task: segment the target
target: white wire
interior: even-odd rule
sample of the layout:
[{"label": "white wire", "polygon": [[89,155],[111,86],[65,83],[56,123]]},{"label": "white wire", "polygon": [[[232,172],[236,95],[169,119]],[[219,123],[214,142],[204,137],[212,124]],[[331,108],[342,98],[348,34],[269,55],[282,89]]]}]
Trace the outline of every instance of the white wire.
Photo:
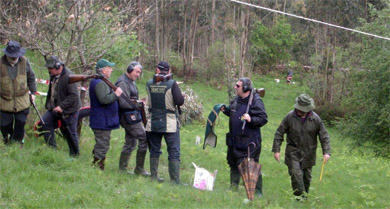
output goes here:
[{"label": "white wire", "polygon": [[256,5],[251,4],[244,2],[236,0],[231,0],[229,1],[233,2],[249,6],[265,10],[281,14],[294,17],[297,18],[313,22],[329,26],[341,29],[358,33],[386,40],[390,41],[390,38],[377,35],[361,31],[353,29],[340,26],[324,22],[308,18],[292,14],[286,13],[281,11],[275,10],[268,8]]}]

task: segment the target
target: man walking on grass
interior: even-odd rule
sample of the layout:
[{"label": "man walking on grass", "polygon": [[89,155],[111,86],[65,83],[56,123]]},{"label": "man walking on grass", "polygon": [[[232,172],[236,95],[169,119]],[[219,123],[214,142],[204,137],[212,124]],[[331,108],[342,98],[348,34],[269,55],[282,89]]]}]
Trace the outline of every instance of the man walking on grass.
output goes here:
[{"label": "man walking on grass", "polygon": [[302,94],[296,98],[294,108],[296,108],[287,114],[276,131],[272,149],[276,161],[280,162],[280,148],[283,141],[284,134],[287,134],[287,143],[285,157],[285,163],[288,167],[288,171],[291,178],[291,183],[293,190],[295,196],[301,196],[305,198],[304,192],[309,193],[309,189],[312,176],[311,174],[312,168],[316,163],[317,137],[319,137],[323,153],[323,160],[325,164],[330,159],[330,141],[328,133],[321,119],[313,110],[315,108],[313,99],[306,94]]}]

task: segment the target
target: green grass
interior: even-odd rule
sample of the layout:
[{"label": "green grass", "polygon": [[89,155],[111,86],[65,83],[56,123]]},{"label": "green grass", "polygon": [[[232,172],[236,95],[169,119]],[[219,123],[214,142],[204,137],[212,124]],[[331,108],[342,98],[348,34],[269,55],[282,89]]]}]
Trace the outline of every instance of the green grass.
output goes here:
[{"label": "green grass", "polygon": [[[278,164],[274,159],[271,150],[274,132],[283,118],[292,108],[296,96],[309,90],[298,85],[289,85],[274,82],[273,77],[255,77],[255,87],[264,87],[266,91],[264,102],[270,120],[262,129],[262,150],[260,161],[262,165],[264,197],[247,204],[242,201],[246,198],[245,188],[241,185],[238,192],[230,192],[229,168],[226,162],[225,134],[228,130],[228,118],[221,114],[215,129],[218,139],[217,147],[202,149],[202,145],[195,145],[196,136],[204,137],[205,122],[184,126],[181,130],[181,180],[190,185],[194,174],[192,162],[211,171],[218,170],[214,191],[209,192],[196,190],[190,186],[174,186],[168,183],[159,184],[142,177],[126,174],[118,170],[119,155],[124,142],[124,130],[119,129],[112,132],[111,147],[107,155],[106,170],[101,171],[91,165],[94,141],[93,134],[88,125],[83,128],[80,145],[81,155],[72,161],[68,156],[68,148],[64,139],[57,138],[59,148],[55,150],[45,146],[43,138],[34,138],[30,129],[23,151],[17,145],[5,146],[0,144],[0,208],[390,208],[390,174],[389,161],[381,158],[375,158],[369,153],[350,151],[348,140],[343,138],[336,129],[329,128],[332,147],[332,156],[325,168],[323,180],[319,182],[322,152],[319,147],[317,164],[313,169],[313,179],[308,201],[298,202],[293,199],[287,168],[283,163]],[[228,104],[226,90],[219,90],[202,83],[182,84],[188,85],[199,95],[205,108],[205,119],[214,105],[220,103]],[[167,180],[169,179],[166,147],[163,143],[159,172]],[[153,73],[146,70],[143,79],[137,82],[141,97],[145,97],[145,82]],[[129,166],[133,169],[135,165],[134,152]],[[122,73],[114,71],[112,82]],[[31,120],[36,120],[35,112],[30,111]],[[148,158],[145,166],[149,170]],[[284,155],[284,142],[282,155]]]}]

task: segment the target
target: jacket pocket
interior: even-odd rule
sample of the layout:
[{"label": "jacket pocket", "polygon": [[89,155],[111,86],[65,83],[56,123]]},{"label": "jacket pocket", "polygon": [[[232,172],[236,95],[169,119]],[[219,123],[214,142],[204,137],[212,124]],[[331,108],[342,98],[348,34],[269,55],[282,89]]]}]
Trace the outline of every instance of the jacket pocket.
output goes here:
[{"label": "jacket pocket", "polygon": [[124,113],[124,118],[126,123],[132,125],[139,123],[142,119],[141,115],[139,111],[128,111]]}]

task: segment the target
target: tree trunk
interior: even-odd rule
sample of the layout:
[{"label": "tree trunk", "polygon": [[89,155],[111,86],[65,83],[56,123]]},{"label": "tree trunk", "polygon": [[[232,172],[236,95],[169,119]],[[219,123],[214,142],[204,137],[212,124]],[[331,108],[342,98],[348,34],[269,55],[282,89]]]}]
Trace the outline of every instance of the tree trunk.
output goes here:
[{"label": "tree trunk", "polygon": [[[140,22],[137,28],[137,38],[140,43],[145,43],[144,37],[143,35],[145,34],[144,29],[144,21],[140,21]],[[137,16],[138,16],[142,15],[144,10],[142,3],[142,0],[138,0],[137,5],[138,3]],[[142,49],[139,55],[138,60],[141,63],[145,62],[144,61],[144,53]]]},{"label": "tree trunk", "polygon": [[212,3],[212,18],[211,31],[212,29],[211,38],[211,44],[213,44],[215,39],[215,24],[216,20],[215,7],[216,0],[213,0]]},{"label": "tree trunk", "polygon": [[155,2],[156,8],[155,17],[155,52],[154,56],[155,60],[155,63],[158,63],[159,61],[160,50],[159,41],[160,34],[159,33],[160,29],[159,22],[159,7],[158,0],[156,0]]},{"label": "tree trunk", "polygon": [[183,15],[184,19],[183,26],[183,33],[182,31],[183,37],[182,36],[183,41],[182,51],[183,69],[184,78],[186,73],[187,73],[187,59],[186,55],[187,47],[187,15],[186,0],[184,0],[182,4],[183,10]]},{"label": "tree trunk", "polygon": [[243,28],[241,35],[240,55],[240,77],[244,77],[246,74],[247,73],[244,65],[245,63],[245,59],[246,55],[248,38],[249,34],[250,20],[250,8],[248,7],[244,8],[241,9],[241,24]]}]

